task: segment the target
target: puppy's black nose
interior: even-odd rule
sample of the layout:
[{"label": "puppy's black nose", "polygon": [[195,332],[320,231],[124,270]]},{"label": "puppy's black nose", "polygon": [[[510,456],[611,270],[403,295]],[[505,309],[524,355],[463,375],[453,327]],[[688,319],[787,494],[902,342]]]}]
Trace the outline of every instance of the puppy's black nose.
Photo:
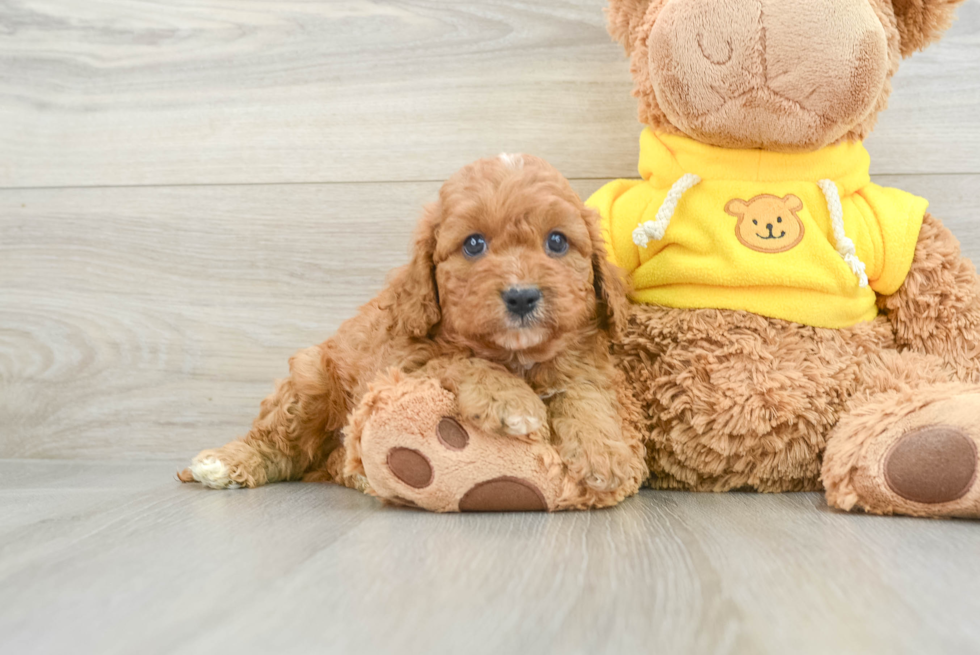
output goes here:
[{"label": "puppy's black nose", "polygon": [[502,292],[502,297],[509,313],[515,316],[522,318],[528,315],[534,311],[542,296],[541,291],[536,287],[512,287]]}]

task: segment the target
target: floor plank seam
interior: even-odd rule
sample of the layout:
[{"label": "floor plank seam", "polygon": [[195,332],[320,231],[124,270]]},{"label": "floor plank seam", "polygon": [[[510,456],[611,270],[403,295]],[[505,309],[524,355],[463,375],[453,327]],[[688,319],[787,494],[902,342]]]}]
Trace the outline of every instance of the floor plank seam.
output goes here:
[{"label": "floor plank seam", "polygon": [[[323,181],[267,182],[242,182],[138,184],[100,185],[8,186],[0,186],[0,192],[37,191],[98,190],[123,189],[207,188],[262,187],[301,186],[378,185],[441,184],[445,179],[403,179],[401,180],[369,180]],[[871,177],[920,178],[947,178],[980,176],[980,170],[973,172],[900,173],[888,172],[872,172]],[[634,175],[618,176],[616,175],[591,177],[575,176],[566,178],[572,182],[583,182],[609,180],[621,177],[630,179],[638,177]]]}]

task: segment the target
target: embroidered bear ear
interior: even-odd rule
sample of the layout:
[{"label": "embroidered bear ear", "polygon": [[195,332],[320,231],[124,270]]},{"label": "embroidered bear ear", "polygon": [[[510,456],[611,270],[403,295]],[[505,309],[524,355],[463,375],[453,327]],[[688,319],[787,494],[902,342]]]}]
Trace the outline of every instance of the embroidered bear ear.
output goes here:
[{"label": "embroidered bear ear", "polygon": [[740,219],[743,218],[749,207],[749,203],[741,199],[736,198],[729,201],[725,207],[725,212],[732,216]]},{"label": "embroidered bear ear", "polygon": [[784,204],[789,211],[797,212],[803,209],[804,205],[803,201],[795,195],[789,194],[782,199]]}]

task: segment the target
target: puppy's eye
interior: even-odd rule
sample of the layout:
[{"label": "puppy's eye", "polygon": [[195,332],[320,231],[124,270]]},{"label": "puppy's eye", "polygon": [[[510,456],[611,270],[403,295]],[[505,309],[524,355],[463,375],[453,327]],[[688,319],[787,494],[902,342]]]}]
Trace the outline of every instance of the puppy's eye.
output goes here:
[{"label": "puppy's eye", "polygon": [[781,217],[777,217],[777,222],[780,223],[782,222],[782,218]]},{"label": "puppy's eye", "polygon": [[549,254],[559,256],[565,254],[569,247],[567,239],[561,232],[553,231],[546,237],[545,246]]},{"label": "puppy's eye", "polygon": [[486,251],[487,247],[486,241],[483,235],[479,234],[472,234],[464,240],[462,249],[465,255],[472,258],[481,256]]},{"label": "puppy's eye", "polygon": [[753,220],[753,223],[754,225],[758,225],[758,221],[757,220]]}]

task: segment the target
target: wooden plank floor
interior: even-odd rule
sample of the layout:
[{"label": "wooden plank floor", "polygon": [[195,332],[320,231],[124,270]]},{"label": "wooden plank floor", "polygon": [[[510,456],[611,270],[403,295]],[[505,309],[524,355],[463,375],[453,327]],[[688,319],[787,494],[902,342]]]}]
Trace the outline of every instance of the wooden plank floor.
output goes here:
[{"label": "wooden plank floor", "polygon": [[980,531],[971,523],[846,515],[828,510],[819,494],[695,494],[645,491],[614,510],[554,515],[433,515],[412,510],[379,508],[371,498],[331,485],[282,484],[251,491],[218,492],[176,485],[171,478],[177,463],[7,460],[0,463],[0,653],[147,653],[495,653],[975,653],[980,637],[976,580],[980,579]]},{"label": "wooden plank floor", "polygon": [[[249,492],[219,493],[177,484],[171,474],[195,452],[241,434],[293,351],[323,339],[382,286],[387,270],[407,260],[409,235],[423,203],[433,199],[440,181],[468,160],[502,151],[528,151],[549,158],[585,196],[611,177],[635,176],[638,133],[627,61],[603,31],[602,0],[209,0],[0,0],[0,653],[263,652],[651,652],[759,653],[980,652],[980,525],[831,513],[819,495],[701,495],[646,492],[613,511],[553,516],[435,516],[388,508],[348,490],[316,485],[282,485]],[[903,64],[890,105],[869,141],[876,181],[926,196],[975,261],[980,259],[980,0],[967,0],[946,40]]]}]

